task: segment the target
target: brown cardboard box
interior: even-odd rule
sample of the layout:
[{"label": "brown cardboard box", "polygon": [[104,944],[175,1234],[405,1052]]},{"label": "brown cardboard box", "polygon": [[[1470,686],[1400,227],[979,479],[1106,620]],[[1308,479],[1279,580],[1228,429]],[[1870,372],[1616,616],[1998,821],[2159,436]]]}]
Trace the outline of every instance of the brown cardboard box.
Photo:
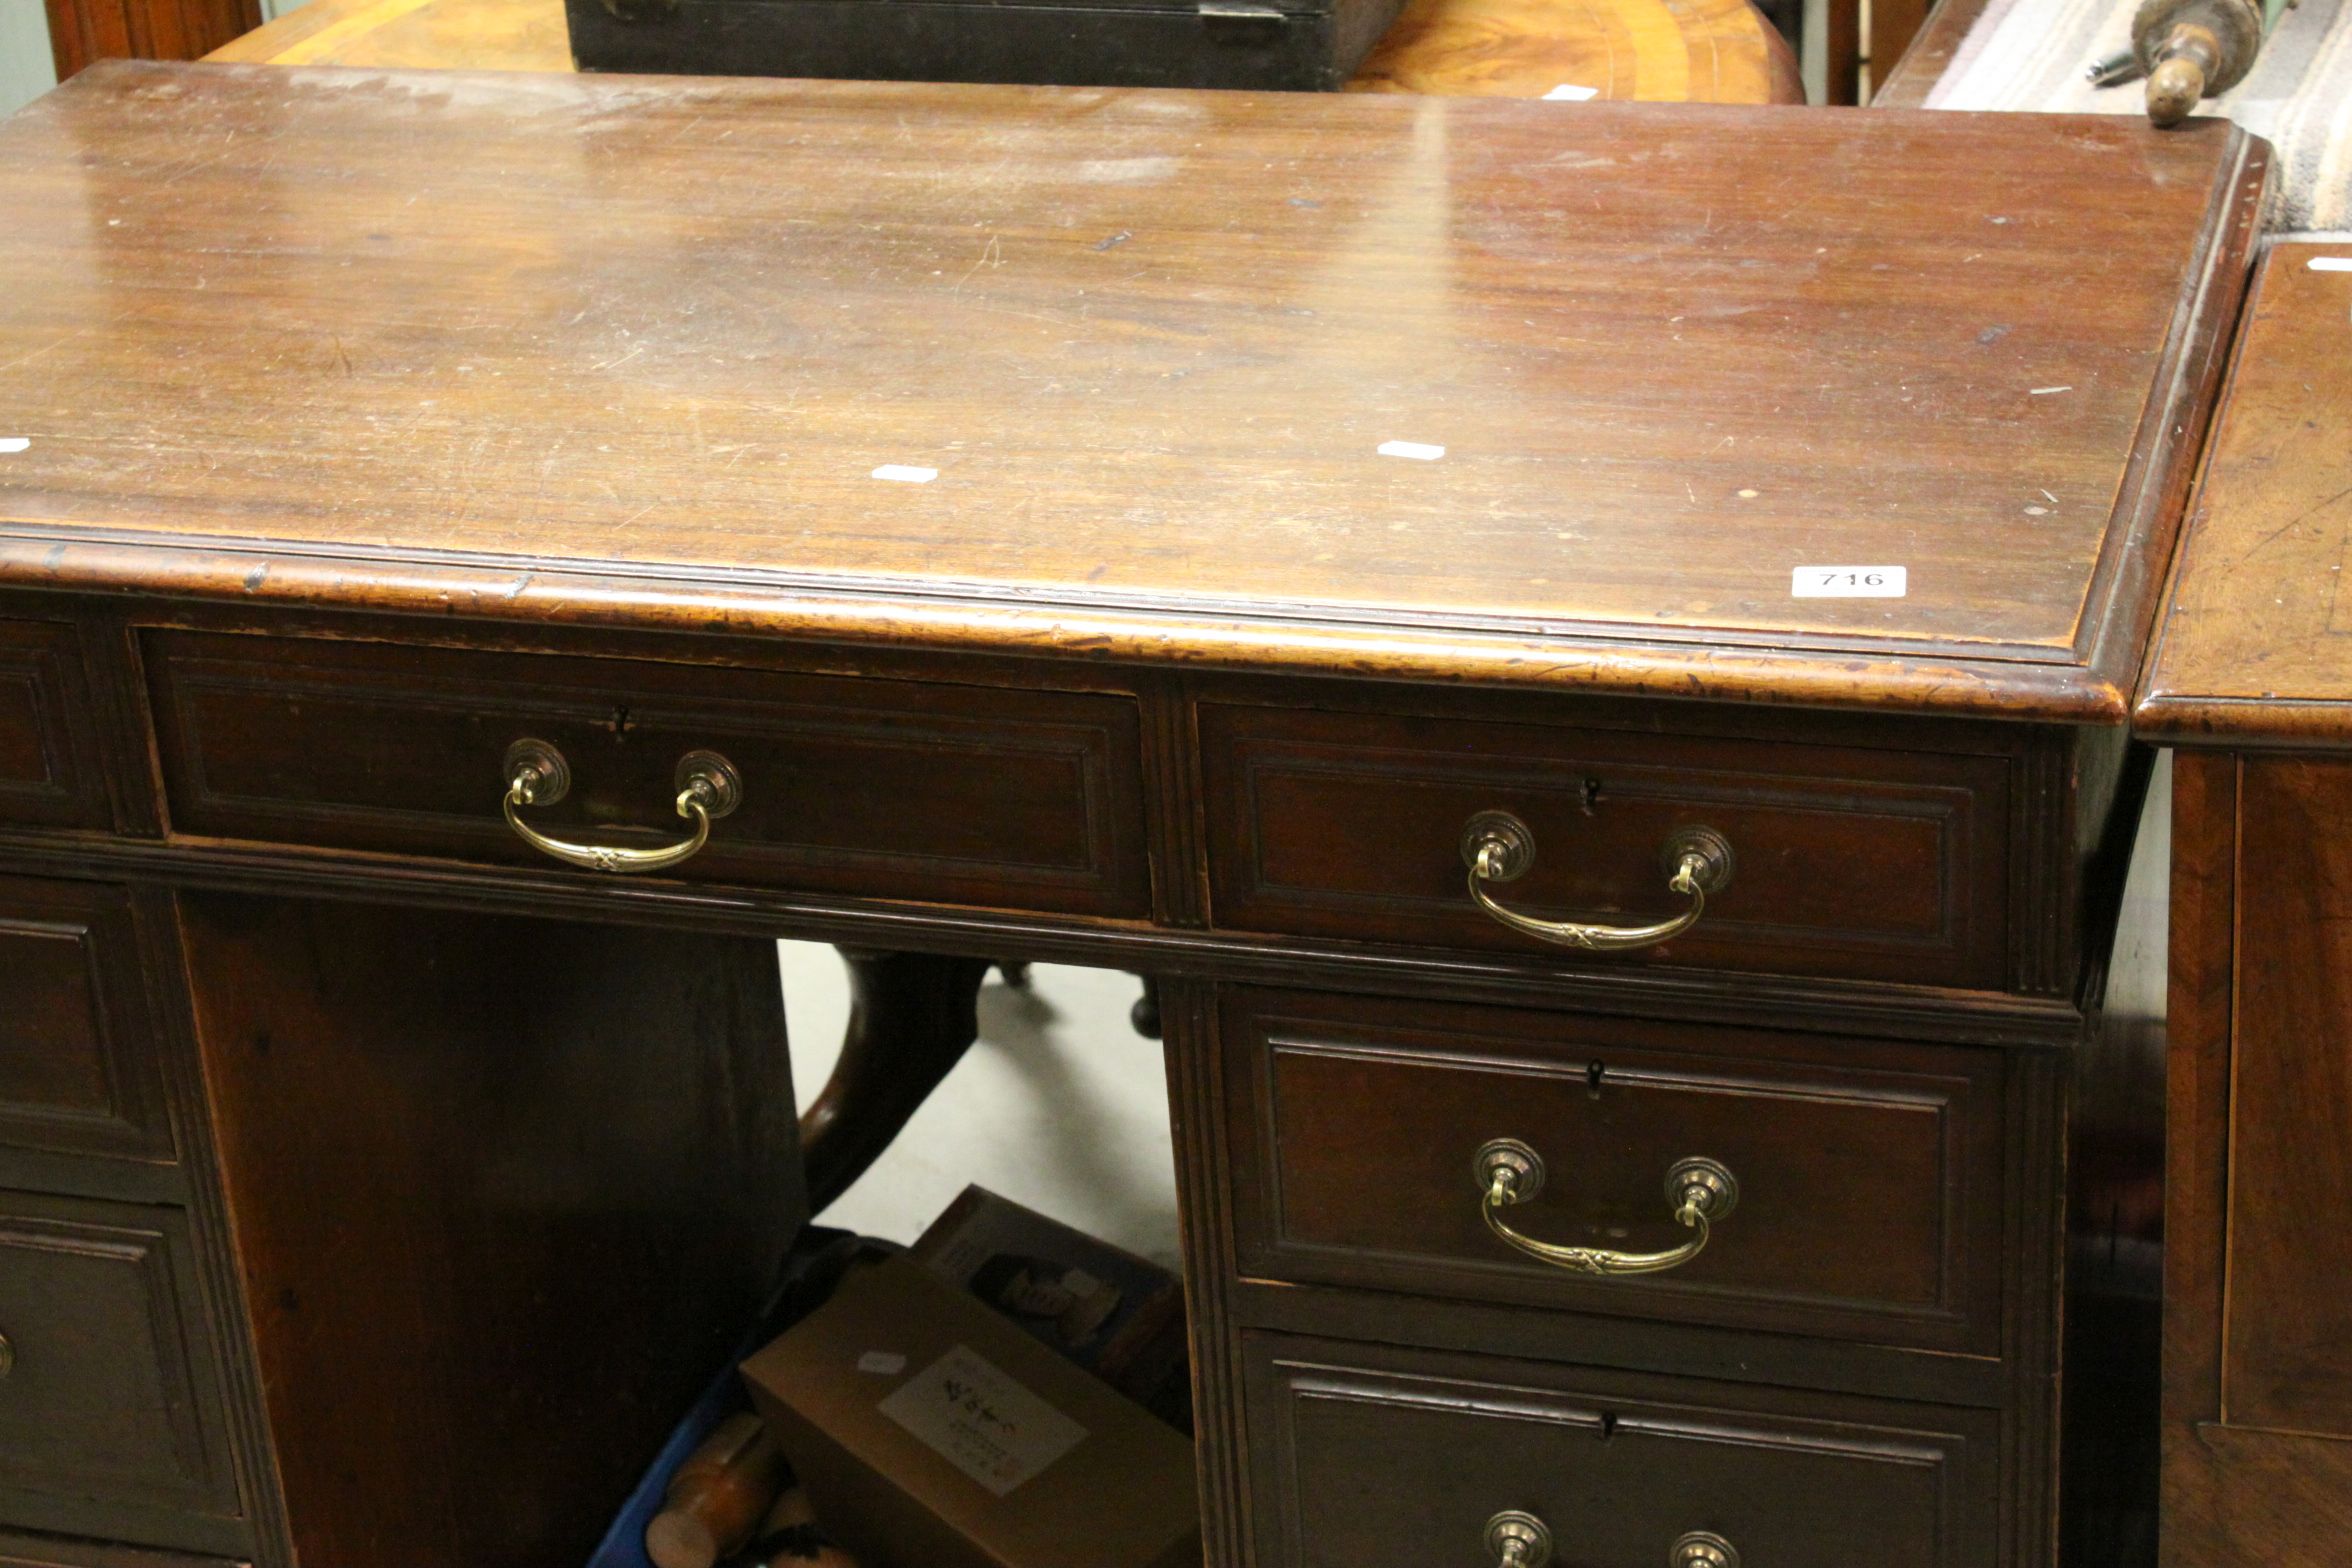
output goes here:
[{"label": "brown cardboard box", "polygon": [[806,1489],[820,1524],[871,1568],[1199,1568],[1201,1553],[1191,1446],[1148,1413],[915,1262],[893,1259],[849,1272],[830,1302],[748,1360],[742,1370],[752,1396]]},{"label": "brown cardboard box", "polygon": [[1189,1365],[1181,1282],[1175,1274],[982,1187],[969,1186],[908,1250],[909,1257],[972,1295],[1056,1353],[1091,1372],[1183,1433],[1191,1435]]}]

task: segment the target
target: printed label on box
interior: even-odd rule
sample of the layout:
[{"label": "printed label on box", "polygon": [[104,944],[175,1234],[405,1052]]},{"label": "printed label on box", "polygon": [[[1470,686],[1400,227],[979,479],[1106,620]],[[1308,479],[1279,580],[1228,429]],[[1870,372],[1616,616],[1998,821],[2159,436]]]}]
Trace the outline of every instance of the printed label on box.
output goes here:
[{"label": "printed label on box", "polygon": [[965,1346],[958,1345],[879,1403],[880,1411],[924,1442],[997,1497],[1003,1497],[1048,1468],[1087,1435],[1085,1429]]}]

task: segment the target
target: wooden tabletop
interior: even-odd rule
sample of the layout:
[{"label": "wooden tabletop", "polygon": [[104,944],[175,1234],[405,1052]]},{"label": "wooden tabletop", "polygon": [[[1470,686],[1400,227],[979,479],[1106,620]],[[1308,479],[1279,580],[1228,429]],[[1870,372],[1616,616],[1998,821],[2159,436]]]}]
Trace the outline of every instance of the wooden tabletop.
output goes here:
[{"label": "wooden tabletop", "polygon": [[2352,746],[2352,538],[2352,279],[2352,245],[2279,244],[2270,249],[2259,271],[2207,463],[2175,569],[2135,722],[2145,734],[2179,744]]},{"label": "wooden tabletop", "polygon": [[1891,71],[1877,84],[1870,101],[1875,108],[1920,108],[1947,70],[1969,32],[1986,12],[1990,0],[1937,0]]},{"label": "wooden tabletop", "polygon": [[[1356,90],[1538,98],[1560,86],[1591,87],[1607,99],[1761,104],[1803,101],[1792,54],[1749,0],[1412,0],[1351,85]],[[297,9],[210,56],[223,62],[544,71],[572,70],[562,0],[311,0]]]},{"label": "wooden tabletop", "polygon": [[2253,144],[2223,121],[2160,134],[2129,117],[1969,116],[1450,99],[112,64],[0,124],[0,426],[0,577],[502,614],[743,625],[781,633],[1718,696],[2121,719],[2195,443],[2250,242]]}]

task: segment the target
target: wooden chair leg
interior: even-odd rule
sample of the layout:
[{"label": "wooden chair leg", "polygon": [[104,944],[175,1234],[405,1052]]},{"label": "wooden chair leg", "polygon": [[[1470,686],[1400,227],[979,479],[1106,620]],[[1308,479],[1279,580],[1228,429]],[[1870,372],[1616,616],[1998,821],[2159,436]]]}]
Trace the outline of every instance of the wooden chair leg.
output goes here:
[{"label": "wooden chair leg", "polygon": [[976,998],[992,960],[841,948],[840,954],[849,971],[853,1003],[841,1055],[826,1086],[803,1114],[799,1124],[811,1211],[820,1213],[865,1172],[966,1053],[977,1036]]}]

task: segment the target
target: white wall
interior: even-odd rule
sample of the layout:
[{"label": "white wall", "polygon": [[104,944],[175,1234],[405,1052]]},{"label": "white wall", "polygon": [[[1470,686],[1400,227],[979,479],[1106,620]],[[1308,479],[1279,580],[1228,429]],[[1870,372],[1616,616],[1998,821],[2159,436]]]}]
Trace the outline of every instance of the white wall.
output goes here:
[{"label": "white wall", "polygon": [[[980,1041],[867,1175],[823,1216],[827,1223],[903,1242],[912,1241],[968,1183],[976,1183],[1172,1268],[1178,1253],[1171,1132],[1160,1046],[1133,1033],[1127,1017],[1140,983],[1119,971],[1037,965],[1027,992],[1005,987],[993,974],[980,995]],[[781,957],[796,1092],[804,1107],[822,1086],[837,1056],[849,1002],[843,968],[829,947],[786,942]]]},{"label": "white wall", "polygon": [[56,84],[43,0],[0,0],[0,114],[8,114]]}]

